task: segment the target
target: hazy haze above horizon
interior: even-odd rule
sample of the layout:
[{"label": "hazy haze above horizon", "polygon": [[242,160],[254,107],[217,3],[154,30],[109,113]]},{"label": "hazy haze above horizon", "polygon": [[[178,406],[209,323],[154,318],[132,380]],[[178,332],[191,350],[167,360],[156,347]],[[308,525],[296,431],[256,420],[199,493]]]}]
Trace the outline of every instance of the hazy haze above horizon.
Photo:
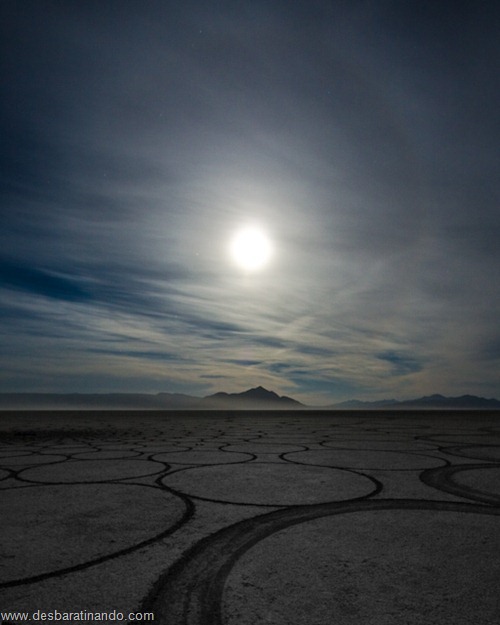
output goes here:
[{"label": "hazy haze above horizon", "polygon": [[[500,396],[500,315],[499,96],[500,7],[497,2],[299,1],[54,1],[3,1],[0,6],[1,127],[0,284],[0,392],[182,392],[200,396],[217,391],[237,392],[258,384],[312,405],[356,397],[362,399],[401,398],[432,394]],[[228,253],[232,235],[245,225],[258,225],[273,243],[270,261],[256,272],[245,272]]]}]

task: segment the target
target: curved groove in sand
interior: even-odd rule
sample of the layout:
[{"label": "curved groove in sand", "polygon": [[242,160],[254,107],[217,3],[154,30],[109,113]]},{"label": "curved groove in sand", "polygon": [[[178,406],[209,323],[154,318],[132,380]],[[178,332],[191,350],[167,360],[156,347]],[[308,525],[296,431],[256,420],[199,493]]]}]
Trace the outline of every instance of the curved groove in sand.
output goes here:
[{"label": "curved groove in sand", "polygon": [[294,525],[328,516],[375,510],[431,510],[495,515],[500,516],[500,510],[474,504],[415,500],[392,500],[388,499],[303,506],[278,510],[242,521],[224,529],[200,541],[191,549],[159,579],[141,607],[142,611],[154,611],[156,622],[183,625],[223,625],[221,606],[225,582],[232,568],[239,558],[255,544],[274,533]]},{"label": "curved groove in sand", "polygon": [[480,463],[482,464],[451,465],[451,466],[426,470],[420,474],[420,479],[423,483],[436,489],[442,491],[479,502],[496,506],[500,506],[500,496],[495,494],[455,482],[453,478],[455,474],[468,471],[479,470],[498,469],[500,465]]}]

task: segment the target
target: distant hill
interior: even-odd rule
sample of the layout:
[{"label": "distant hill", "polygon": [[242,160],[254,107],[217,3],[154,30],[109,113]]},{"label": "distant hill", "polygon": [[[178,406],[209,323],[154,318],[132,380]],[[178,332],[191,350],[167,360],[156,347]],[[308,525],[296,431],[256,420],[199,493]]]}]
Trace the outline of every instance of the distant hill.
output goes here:
[{"label": "distant hill", "polygon": [[260,410],[292,410],[296,409],[335,410],[449,410],[500,410],[500,401],[471,395],[465,395],[458,397],[447,397],[437,394],[406,400],[389,399],[374,401],[350,400],[327,406],[307,406],[292,398],[280,395],[260,386],[239,393],[230,393],[220,392],[204,397],[196,397],[188,395],[162,392],[155,394],[121,393],[88,394],[14,393],[0,393],[0,410]]},{"label": "distant hill", "polygon": [[234,393],[230,394],[222,392],[202,398],[181,394],[174,394],[162,392],[155,394],[119,393],[101,394],[80,394],[22,393],[0,393],[0,410],[213,410],[217,409],[224,410],[230,409],[239,410],[266,409],[271,410],[301,408],[306,408],[303,404],[291,398],[279,395],[260,386],[240,393]]},{"label": "distant hill", "polygon": [[237,409],[283,409],[306,408],[303,404],[287,396],[280,396],[273,391],[270,391],[261,386],[239,393],[231,393],[219,392],[204,398],[205,405],[215,407]]},{"label": "distant hill", "polygon": [[457,397],[447,397],[437,394],[426,396],[416,399],[399,402],[395,407],[402,408],[423,408],[438,409],[442,408],[447,409],[500,409],[500,401],[493,398],[487,399],[487,398],[470,395],[465,395]]},{"label": "distant hill", "polygon": [[17,393],[5,393],[0,395],[0,409],[5,410],[184,410],[188,409],[195,410],[200,408],[201,398],[193,397],[188,395],[164,393],[152,394],[123,393],[85,394]]},{"label": "distant hill", "polygon": [[491,409],[500,410],[500,401],[492,398],[491,399],[470,395],[465,395],[457,397],[448,397],[438,394],[407,400],[399,400],[391,399],[375,401],[374,402],[355,400],[350,400],[332,405],[330,409],[345,409],[368,410],[379,409],[456,409],[474,410]]},{"label": "distant hill", "polygon": [[394,404],[400,403],[394,399],[390,399],[374,401],[366,401],[353,399],[334,404],[331,408],[340,409],[355,409],[360,410],[367,409],[386,408]]}]

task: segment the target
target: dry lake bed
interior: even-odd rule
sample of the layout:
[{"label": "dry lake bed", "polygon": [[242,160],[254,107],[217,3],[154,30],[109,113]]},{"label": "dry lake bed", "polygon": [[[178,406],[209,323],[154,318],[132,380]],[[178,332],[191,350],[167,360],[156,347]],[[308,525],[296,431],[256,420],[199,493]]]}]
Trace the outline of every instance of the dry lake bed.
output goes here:
[{"label": "dry lake bed", "polygon": [[28,622],[108,620],[115,622],[151,621],[173,625],[498,625],[500,565],[500,420],[499,412],[295,412],[27,412],[0,412],[0,610],[6,623],[15,619],[6,612],[22,612]]}]

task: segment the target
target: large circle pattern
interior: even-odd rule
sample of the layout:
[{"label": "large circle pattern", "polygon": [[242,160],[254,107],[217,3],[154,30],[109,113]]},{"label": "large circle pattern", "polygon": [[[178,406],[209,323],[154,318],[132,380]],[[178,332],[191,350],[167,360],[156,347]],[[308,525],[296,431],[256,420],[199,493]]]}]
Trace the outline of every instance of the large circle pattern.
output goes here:
[{"label": "large circle pattern", "polygon": [[340,469],[328,469],[312,466],[272,463],[254,462],[227,466],[211,466],[179,471],[171,475],[166,475],[163,479],[164,484],[182,493],[202,499],[242,504],[273,506],[306,505],[365,497],[375,492],[377,488],[375,483],[366,476]]},{"label": "large circle pattern", "polygon": [[131,459],[121,460],[70,460],[64,463],[64,469],[57,465],[52,465],[26,469],[20,475],[25,480],[42,483],[59,483],[100,482],[145,476],[160,472],[165,469],[161,464],[150,461]]},{"label": "large circle pattern", "polygon": [[408,441],[404,442],[400,441],[361,440],[360,440],[355,440],[331,441],[324,441],[321,446],[328,449],[362,451],[362,450],[373,451],[384,451],[421,452],[428,451],[438,447],[438,444],[424,443],[417,441]]},{"label": "large circle pattern", "polygon": [[[18,529],[27,537],[23,543],[13,541],[15,521],[7,522],[8,556],[1,561],[4,583],[0,582],[13,609],[50,604],[51,593],[62,591],[68,606],[110,598],[121,606],[120,595],[137,607],[149,589],[170,613],[158,610],[155,621],[191,625],[231,625],[230,618],[262,620],[257,599],[254,612],[241,608],[253,590],[247,577],[238,580],[240,563],[251,573],[251,560],[262,546],[270,559],[267,547],[274,545],[274,555],[281,561],[279,541],[297,540],[304,565],[295,569],[305,583],[297,592],[284,577],[283,594],[314,599],[315,586],[307,593],[309,576],[322,561],[313,553],[318,539],[315,519],[323,518],[327,553],[333,527],[354,526],[364,517],[384,519],[393,511],[402,518],[445,514],[464,518],[485,515],[500,517],[499,477],[494,436],[482,427],[489,419],[429,416],[423,427],[422,416],[369,414],[347,415],[328,414],[257,413],[250,415],[215,413],[202,414],[116,414],[91,419],[78,415],[38,415],[31,435],[20,432],[5,433],[0,468],[13,460],[12,471],[4,471],[2,513],[16,497],[24,504],[18,515],[34,506],[36,518],[29,513]],[[67,500],[91,539],[77,541],[70,530],[75,518],[63,511]],[[110,513],[112,532],[101,531],[102,505],[111,506],[114,499],[124,510]],[[384,537],[373,531],[375,523],[363,525],[365,534],[374,540],[373,548],[392,545],[391,534]],[[142,513],[151,518],[142,526],[131,527],[130,541],[115,542],[127,528],[132,510],[132,526]],[[341,463],[316,465],[318,453],[345,454]],[[63,513],[59,521],[42,504],[31,499],[36,492],[46,494],[46,504]],[[475,535],[485,527],[448,526],[459,538],[471,531]],[[335,552],[330,551],[323,571],[326,579],[334,570]],[[469,544],[473,571],[484,550]],[[136,490],[128,500],[114,495],[118,488]],[[140,505],[149,492],[158,495],[157,505]],[[437,479],[419,482],[419,472]],[[309,615],[320,618],[313,600]],[[54,532],[46,529],[49,519],[55,519]],[[179,510],[175,514],[168,498],[173,497]],[[163,492],[156,486],[161,476],[166,487]],[[58,427],[54,432],[49,420],[57,417]],[[402,569],[409,583],[416,584],[410,573]],[[400,526],[411,536],[412,523]],[[347,615],[351,595],[344,593]],[[294,544],[288,543],[289,557],[293,559]],[[311,537],[303,549],[299,537]],[[292,572],[294,564],[285,558],[283,562]],[[357,560],[353,551],[353,564],[370,565]],[[453,496],[429,488],[435,485]],[[458,460],[470,452],[472,460]],[[347,556],[341,570],[350,567]],[[226,612],[220,615],[221,602]],[[154,522],[163,513],[163,521]],[[185,523],[194,514],[193,523]]]},{"label": "large circle pattern", "polygon": [[447,454],[474,459],[500,462],[500,445],[466,445],[468,446],[463,446],[447,448],[443,450]]},{"label": "large circle pattern", "polygon": [[0,463],[2,467],[12,468],[33,466],[57,463],[67,460],[67,456],[48,454],[26,454],[26,455],[11,457],[2,459]]},{"label": "large circle pattern", "polygon": [[446,463],[442,459],[429,456],[388,451],[345,450],[324,449],[320,450],[310,450],[306,452],[296,452],[285,454],[284,459],[302,464],[332,467],[344,467],[352,469],[369,470],[419,470],[441,466]]},{"label": "large circle pattern", "polygon": [[[352,586],[343,583],[342,571],[350,568],[356,575],[363,566],[369,574],[360,576],[356,583],[370,582],[370,574],[376,575],[375,584],[383,584],[384,570],[377,566],[378,561],[391,558],[386,566],[390,582],[396,578],[396,589],[389,584],[382,590],[397,599],[399,587],[403,595],[414,602],[420,598],[412,585],[415,580],[412,562],[421,567],[419,578],[425,590],[427,572],[436,576],[441,572],[432,566],[458,551],[471,564],[461,572],[462,576],[482,568],[481,554],[487,553],[485,561],[494,567],[489,574],[479,574],[477,587],[468,581],[469,587],[479,588],[479,593],[466,597],[481,608],[476,612],[482,617],[483,591],[487,592],[487,610],[493,605],[493,620],[474,621],[486,625],[496,625],[496,581],[500,566],[496,559],[499,537],[498,531],[499,509],[480,505],[435,501],[411,500],[371,500],[281,509],[236,523],[201,541],[182,558],[157,584],[154,590],[142,605],[143,609],[152,610],[161,622],[174,622],[180,625],[232,625],[231,616],[239,616],[238,607],[246,591],[253,592],[252,584],[263,590],[274,583],[272,577],[244,581],[236,600],[224,615],[224,598],[240,561],[260,547],[261,540],[265,552],[262,562],[276,559],[276,567],[282,568],[279,550],[272,550],[272,538],[297,526],[299,547],[303,528],[306,535],[309,523],[325,518],[334,522],[334,529],[329,523],[324,531],[305,541],[312,550],[300,571],[304,585],[299,591],[305,599],[316,592],[313,581],[318,577],[314,551],[320,550],[323,543],[334,545],[326,571],[333,565],[340,570],[334,582],[341,596]],[[411,625],[419,625],[427,619],[413,621],[412,603],[408,603],[409,612],[389,603],[387,613],[392,618],[391,623],[400,623],[402,613]],[[264,613],[248,620],[244,617],[243,623],[275,622],[270,614],[273,605],[264,605]],[[345,613],[329,615],[327,622],[342,622]],[[370,613],[366,621],[357,621],[363,625],[386,622],[383,617],[372,621]],[[287,555],[293,557],[295,544],[285,540]],[[410,567],[407,562],[398,571],[398,562],[406,561],[406,545],[409,545]],[[283,585],[278,590],[285,598],[289,596],[290,589]],[[368,600],[385,600],[374,592]],[[437,526],[436,539],[426,537]],[[310,614],[316,618],[314,601],[310,606]],[[426,603],[434,607],[435,592]],[[444,573],[455,563],[447,561]],[[444,623],[454,623],[454,613]],[[479,539],[478,558],[474,549]],[[283,568],[288,564],[286,555],[283,559]],[[326,599],[333,594],[328,587]],[[421,541],[431,543],[422,547]],[[295,623],[295,614],[289,622]],[[363,602],[364,596],[355,597]],[[414,535],[422,540],[413,540]]]},{"label": "large circle pattern", "polygon": [[457,514],[453,512],[414,510],[380,510],[314,520],[276,533],[258,543],[240,558],[227,578],[222,610],[225,625],[247,625],[268,622],[278,625],[329,625],[333,623],[360,625],[379,623],[386,625],[418,625],[429,622],[445,625],[496,624],[497,620],[497,594],[500,565],[497,557],[500,541],[498,518],[485,515]]},{"label": "large circle pattern", "polygon": [[184,502],[173,494],[159,489],[141,487],[125,484],[93,484],[89,485],[70,485],[32,486],[0,491],[0,504],[2,511],[2,559],[3,565],[0,569],[0,583],[10,582],[15,579],[31,578],[65,568],[78,566],[123,550],[163,532],[181,519],[185,510]]},{"label": "large circle pattern", "polygon": [[140,452],[129,450],[122,449],[124,450],[114,450],[92,451],[73,453],[72,456],[73,459],[86,460],[112,460],[117,459],[119,460],[124,458],[137,457],[141,455]]},{"label": "large circle pattern", "polygon": [[422,472],[420,478],[425,484],[446,492],[480,502],[496,505],[500,505],[500,466],[488,464],[471,464],[446,467]]},{"label": "large circle pattern", "polygon": [[152,459],[171,464],[202,465],[250,462],[253,458],[252,454],[234,452],[218,451],[209,451],[194,450],[186,452],[162,453],[154,455]]},{"label": "large circle pattern", "polygon": [[259,454],[279,454],[296,451],[304,451],[304,445],[291,444],[278,442],[270,442],[250,441],[252,442],[236,443],[224,447],[225,451],[249,453],[258,455]]},{"label": "large circle pattern", "polygon": [[460,487],[463,487],[471,491],[485,495],[491,495],[496,496],[500,505],[500,466],[492,466],[479,468],[470,467],[454,473],[451,480]]}]

